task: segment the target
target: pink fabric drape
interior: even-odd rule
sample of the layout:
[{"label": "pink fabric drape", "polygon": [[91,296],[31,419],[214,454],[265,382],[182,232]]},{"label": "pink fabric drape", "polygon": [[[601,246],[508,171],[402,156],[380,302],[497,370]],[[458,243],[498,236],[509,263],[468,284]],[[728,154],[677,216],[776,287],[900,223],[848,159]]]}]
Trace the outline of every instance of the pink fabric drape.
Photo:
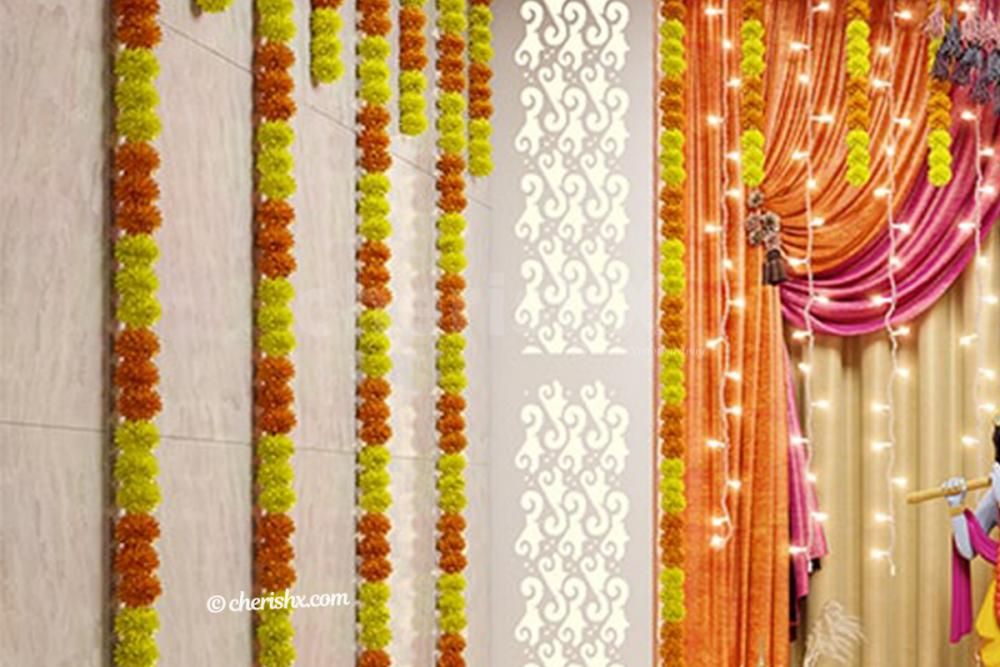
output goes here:
[{"label": "pink fabric drape", "polygon": [[[925,170],[895,219],[910,226],[910,234],[897,234],[898,244],[896,255],[901,263],[895,270],[898,298],[893,322],[901,324],[912,320],[928,309],[952,285],[975,255],[974,232],[960,229],[960,222],[975,221],[976,172],[974,166],[977,149],[996,148],[1000,134],[1000,124],[990,111],[982,111],[981,145],[977,146],[973,122],[958,121],[953,142],[955,172],[953,180],[946,188],[934,188],[927,183]],[[887,304],[873,301],[876,296],[888,297],[890,290],[887,268],[890,251],[889,229],[887,225],[869,246],[837,267],[816,276],[814,289],[830,301],[814,303],[811,312],[816,332],[844,336],[860,335],[883,329]],[[981,235],[984,239],[1000,214],[1000,159],[983,156],[981,160],[984,186],[993,190],[981,194]],[[783,316],[791,325],[801,328],[805,326],[803,315],[809,292],[807,280],[796,275],[781,287]],[[955,94],[955,114],[972,107],[963,90]]]},{"label": "pink fabric drape", "polygon": [[[950,642],[956,643],[972,630],[973,616],[971,589],[970,562],[960,555],[957,549],[953,544],[952,606]],[[970,543],[975,553],[991,564],[995,564],[997,560],[998,544],[987,535],[986,531],[982,528],[973,512],[967,510],[963,513],[967,521]]]},{"label": "pink fabric drape", "polygon": [[791,562],[793,587],[792,592],[793,607],[791,616],[793,625],[797,625],[799,614],[798,603],[809,594],[810,563],[826,556],[829,552],[825,534],[821,524],[815,522],[813,535],[810,541],[810,518],[818,509],[818,500],[814,486],[807,480],[806,459],[806,450],[798,441],[802,433],[794,392],[795,385],[789,357],[786,349],[787,388],[786,399],[790,442],[789,451],[789,502],[790,544],[794,546],[808,546],[808,551],[792,553]]}]

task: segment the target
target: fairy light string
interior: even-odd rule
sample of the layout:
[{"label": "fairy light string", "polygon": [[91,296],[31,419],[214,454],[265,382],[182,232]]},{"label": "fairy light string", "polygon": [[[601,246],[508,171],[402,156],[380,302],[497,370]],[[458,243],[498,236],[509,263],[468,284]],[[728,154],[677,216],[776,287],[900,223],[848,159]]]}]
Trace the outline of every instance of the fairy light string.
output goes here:
[{"label": "fairy light string", "polygon": [[[729,324],[734,310],[744,305],[740,297],[734,298],[730,277],[732,262],[729,256],[731,218],[729,199],[740,199],[743,190],[732,186],[727,161],[734,161],[738,174],[737,181],[745,183],[742,167],[746,160],[745,151],[735,154],[730,151],[729,117],[730,113],[729,95],[747,85],[750,92],[742,91],[737,107],[739,124],[743,131],[740,145],[760,149],[759,161],[753,157],[750,161],[763,180],[763,141],[746,140],[747,136],[755,136],[763,126],[763,69],[748,68],[756,73],[748,84],[746,80],[748,69],[743,67],[744,78],[732,77],[729,52],[732,48],[729,19],[730,3],[726,0],[714,11],[705,13],[719,18],[721,74],[722,87],[720,92],[719,147],[724,159],[719,162],[719,210],[718,243],[716,253],[720,288],[719,319],[716,337],[708,341],[709,349],[717,351],[717,437],[708,441],[709,448],[718,451],[723,481],[719,497],[719,514],[712,517],[711,547],[719,551],[731,541],[735,530],[729,503],[729,496],[740,489],[740,481],[731,475],[731,439],[730,420],[741,416],[742,406],[729,404],[729,383],[740,381],[740,372],[731,368],[732,351],[729,335]],[[763,40],[762,7],[759,3],[750,3],[744,7],[744,19],[741,36],[751,35],[753,39]],[[757,52],[753,46],[749,51],[744,47],[744,58],[756,59]],[[748,22],[760,25],[760,29],[745,29]],[[760,78],[759,86],[752,83],[755,78]],[[743,114],[745,107],[750,113]]]},{"label": "fairy light string", "polygon": [[159,558],[155,545],[161,529],[154,513],[162,497],[157,479],[158,463],[155,451],[161,439],[154,420],[163,406],[158,390],[159,372],[155,361],[160,342],[153,328],[162,312],[157,296],[158,281],[155,266],[159,250],[153,234],[163,221],[158,203],[159,189],[155,176],[161,160],[153,143],[162,127],[157,111],[159,97],[155,84],[160,69],[155,50],[162,38],[157,0],[141,2],[115,2],[114,99],[116,140],[113,169],[115,335],[113,380],[115,400],[114,464],[113,471],[115,499],[113,576],[113,661],[117,667],[152,667],[158,663],[159,652],[156,637],[160,620],[154,605],[163,590],[157,573]]},{"label": "fairy light string", "polygon": [[[807,122],[806,127],[806,145],[799,155],[805,162],[806,176],[803,192],[807,239],[805,256],[800,262],[805,269],[808,288],[808,296],[803,308],[804,331],[793,332],[793,339],[804,341],[802,360],[798,368],[803,375],[804,428],[801,440],[791,444],[805,447],[804,471],[807,483],[814,485],[816,477],[812,469],[815,452],[814,430],[815,426],[814,375],[816,334],[812,311],[818,301],[813,264],[815,233],[820,218],[814,217],[813,192],[816,183],[813,156],[815,145],[814,121],[816,109],[815,89],[813,85],[814,71],[814,52],[816,14],[826,12],[822,5],[813,5],[808,13],[806,43],[791,47],[804,52],[804,78],[802,82],[806,87]],[[793,556],[802,556],[809,559],[818,538],[820,522],[824,515],[811,511],[807,519],[807,540],[805,545],[791,545]]]}]

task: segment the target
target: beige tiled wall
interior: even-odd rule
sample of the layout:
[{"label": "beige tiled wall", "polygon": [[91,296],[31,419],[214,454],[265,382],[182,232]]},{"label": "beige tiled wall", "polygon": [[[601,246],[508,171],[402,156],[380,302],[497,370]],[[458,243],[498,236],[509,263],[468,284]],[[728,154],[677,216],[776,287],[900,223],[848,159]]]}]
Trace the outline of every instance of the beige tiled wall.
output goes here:
[{"label": "beige tiled wall", "polygon": [[[107,2],[71,0],[0,0],[0,478],[0,667],[89,667],[107,663],[108,432],[107,428],[108,314],[107,116],[108,104]],[[251,651],[250,619],[238,613],[208,614],[204,603],[210,594],[234,596],[250,588],[251,168],[250,1],[240,0],[223,16],[195,16],[187,0],[163,0],[164,40],[159,50],[163,165],[159,174],[165,223],[160,232],[162,374],[161,521],[161,665],[183,667],[248,665]],[[305,29],[297,41],[297,259],[297,410],[297,593],[349,592],[353,586],[353,81],[317,90],[308,85]],[[394,139],[394,331],[395,497],[394,654],[399,665],[430,666],[433,647],[433,138]],[[488,664],[487,405],[474,379],[486,377],[489,183],[475,183],[470,208],[470,370],[472,374],[470,500],[470,665]],[[353,614],[348,609],[300,610],[295,617],[300,665],[348,665],[352,656]],[[308,1],[297,0],[299,25],[306,26]],[[350,54],[355,39],[345,31],[345,51]]]}]

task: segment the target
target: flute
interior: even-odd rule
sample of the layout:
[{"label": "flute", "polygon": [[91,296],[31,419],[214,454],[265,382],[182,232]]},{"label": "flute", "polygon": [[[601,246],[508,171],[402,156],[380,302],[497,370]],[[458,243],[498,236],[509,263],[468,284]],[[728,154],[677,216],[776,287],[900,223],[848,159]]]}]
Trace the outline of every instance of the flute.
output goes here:
[{"label": "flute", "polygon": [[[909,493],[906,497],[907,504],[918,504],[930,500],[946,497],[955,493],[955,491],[939,487],[934,488],[928,488]],[[971,491],[986,488],[991,485],[991,481],[989,477],[982,477],[974,479],[968,481],[965,486],[965,491]]]},{"label": "flute", "polygon": [[[907,495],[906,499],[908,504],[917,504],[929,500],[946,497],[955,494],[954,490],[941,487],[929,488],[913,492]],[[996,462],[1000,463],[1000,412],[993,419],[994,428],[992,437]],[[986,488],[992,484],[989,476],[969,480],[965,485],[965,491],[976,490]]]}]

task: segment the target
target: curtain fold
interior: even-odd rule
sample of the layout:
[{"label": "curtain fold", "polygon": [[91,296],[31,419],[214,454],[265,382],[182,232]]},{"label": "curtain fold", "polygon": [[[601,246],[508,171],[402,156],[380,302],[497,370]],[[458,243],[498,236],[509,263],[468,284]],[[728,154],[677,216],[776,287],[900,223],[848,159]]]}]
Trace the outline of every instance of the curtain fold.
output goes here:
[{"label": "curtain fold", "polygon": [[[886,439],[886,416],[872,411],[871,403],[884,401],[890,365],[887,337],[881,333],[845,338],[820,336],[812,366],[814,397],[831,400],[831,409],[815,411],[815,471],[824,512],[830,515],[825,527],[831,553],[813,578],[806,614],[806,629],[828,600],[837,600],[851,613],[861,617],[866,640],[853,664],[862,667],[931,667],[971,665],[977,640],[969,636],[956,646],[949,645],[951,563],[950,524],[944,501],[932,501],[916,506],[905,505],[905,491],[934,486],[953,475],[980,476],[988,473],[993,453],[986,416],[976,409],[973,392],[978,366],[974,348],[959,346],[958,338],[973,330],[976,304],[975,272],[969,269],[925,315],[911,323],[912,331],[900,351],[901,365],[910,369],[910,379],[896,381],[897,431],[896,462],[892,475],[907,478],[907,488],[889,491],[886,453],[872,451],[871,442]],[[1000,306],[985,306],[981,329],[984,368],[1000,369]],[[890,497],[895,508],[897,577],[890,576],[885,562],[870,558],[870,549],[886,547],[887,527],[875,519],[875,512],[888,512]],[[984,286],[1000,291],[996,264],[1000,259],[1000,236],[994,230],[983,248],[990,268],[983,273]],[[976,611],[993,573],[987,565],[975,563],[973,569]],[[995,381],[983,381],[980,400],[1000,404],[1000,387]],[[981,445],[963,446],[962,436],[981,435]],[[801,343],[789,340],[794,362],[800,360]],[[966,504],[975,507],[979,494],[970,494]],[[801,653],[804,637],[800,636],[797,652]]]},{"label": "curtain fold", "polygon": [[[958,121],[953,132],[954,178],[946,188],[934,188],[926,182],[926,169],[922,167],[919,179],[895,218],[910,224],[912,232],[898,236],[897,256],[902,262],[896,272],[899,296],[895,322],[906,323],[932,306],[960,275],[975,254],[975,238],[972,232],[964,232],[958,227],[961,222],[975,220],[975,196],[976,188],[975,157],[981,147],[996,147],[1000,136],[1000,125],[991,112],[984,111],[978,146],[973,122]],[[814,304],[812,311],[815,328],[826,333],[847,336],[873,332],[882,328],[886,305],[873,304],[872,296],[889,294],[887,269],[890,244],[883,206],[883,217],[880,230],[868,248],[817,276],[814,288],[831,302]],[[782,285],[782,305],[786,320],[796,327],[804,327],[803,311],[808,298],[808,283],[803,277],[795,277]],[[1000,213],[1000,201],[995,194],[986,193],[981,196],[982,221],[981,238],[985,238]],[[983,182],[996,187],[1000,180],[1000,160],[982,158]],[[973,107],[963,90],[955,94],[955,107],[960,110]],[[902,159],[917,160],[923,155],[912,155]]]},{"label": "curtain fold", "polygon": [[[745,307],[734,310],[728,329],[731,345],[732,369],[741,372],[741,382],[727,382],[727,403],[743,407],[742,417],[731,417],[729,468],[743,486],[728,496],[735,523],[734,539],[725,549],[711,549],[712,518],[721,515],[720,498],[725,486],[722,452],[706,447],[707,440],[720,437],[719,418],[720,352],[707,349],[706,342],[717,335],[721,308],[719,285],[725,270],[719,260],[719,237],[704,235],[703,222],[720,219],[720,167],[733,168],[723,154],[739,144],[738,114],[730,113],[727,118],[730,147],[722,147],[714,130],[706,130],[705,117],[722,111],[719,18],[706,17],[704,9],[715,3],[700,0],[689,4],[689,32],[692,51],[700,54],[689,63],[689,164],[697,166],[689,186],[689,295],[691,326],[688,369],[690,417],[688,459],[689,520],[689,563],[687,586],[688,663],[695,666],[754,665],[762,657],[768,666],[788,665],[789,546],[787,421],[784,411],[775,412],[771,406],[782,405],[787,391],[778,292],[760,285],[760,250],[747,248],[742,233],[740,203],[727,201],[731,231],[726,254],[734,264],[728,273],[734,294],[744,298]],[[731,13],[732,36],[738,35],[740,11],[734,6]],[[731,53],[731,71],[738,71],[738,59]],[[732,107],[737,98],[730,93]]]},{"label": "curtain fold", "polygon": [[[920,177],[926,151],[927,40],[921,29],[923,21],[922,3],[913,3],[914,18],[898,31],[899,46],[894,53],[896,72],[889,72],[889,60],[872,48],[872,77],[893,81],[896,110],[890,111],[885,92],[873,91],[870,133],[873,139],[870,182],[858,189],[846,183],[846,116],[844,106],[846,2],[831,2],[831,11],[814,13],[813,74],[810,87],[799,82],[799,75],[804,73],[805,52],[791,52],[791,42],[807,42],[807,18],[814,2],[766,2],[768,43],[767,98],[768,116],[766,177],[763,185],[769,208],[782,216],[782,243],[786,255],[798,258],[805,255],[808,232],[804,200],[807,176],[805,160],[795,160],[795,153],[806,149],[807,123],[813,123],[815,135],[812,157],[818,186],[812,193],[813,217],[822,217],[827,224],[814,229],[813,267],[818,272],[833,268],[865,249],[884,227],[886,203],[874,193],[885,184],[887,155],[879,138],[886,136],[895,117],[909,119],[910,125],[898,133],[896,184],[893,200],[898,208]],[[889,43],[889,3],[871,2],[872,45]],[[810,117],[807,95],[812,87],[815,115],[833,114],[833,123],[818,123]]]}]

